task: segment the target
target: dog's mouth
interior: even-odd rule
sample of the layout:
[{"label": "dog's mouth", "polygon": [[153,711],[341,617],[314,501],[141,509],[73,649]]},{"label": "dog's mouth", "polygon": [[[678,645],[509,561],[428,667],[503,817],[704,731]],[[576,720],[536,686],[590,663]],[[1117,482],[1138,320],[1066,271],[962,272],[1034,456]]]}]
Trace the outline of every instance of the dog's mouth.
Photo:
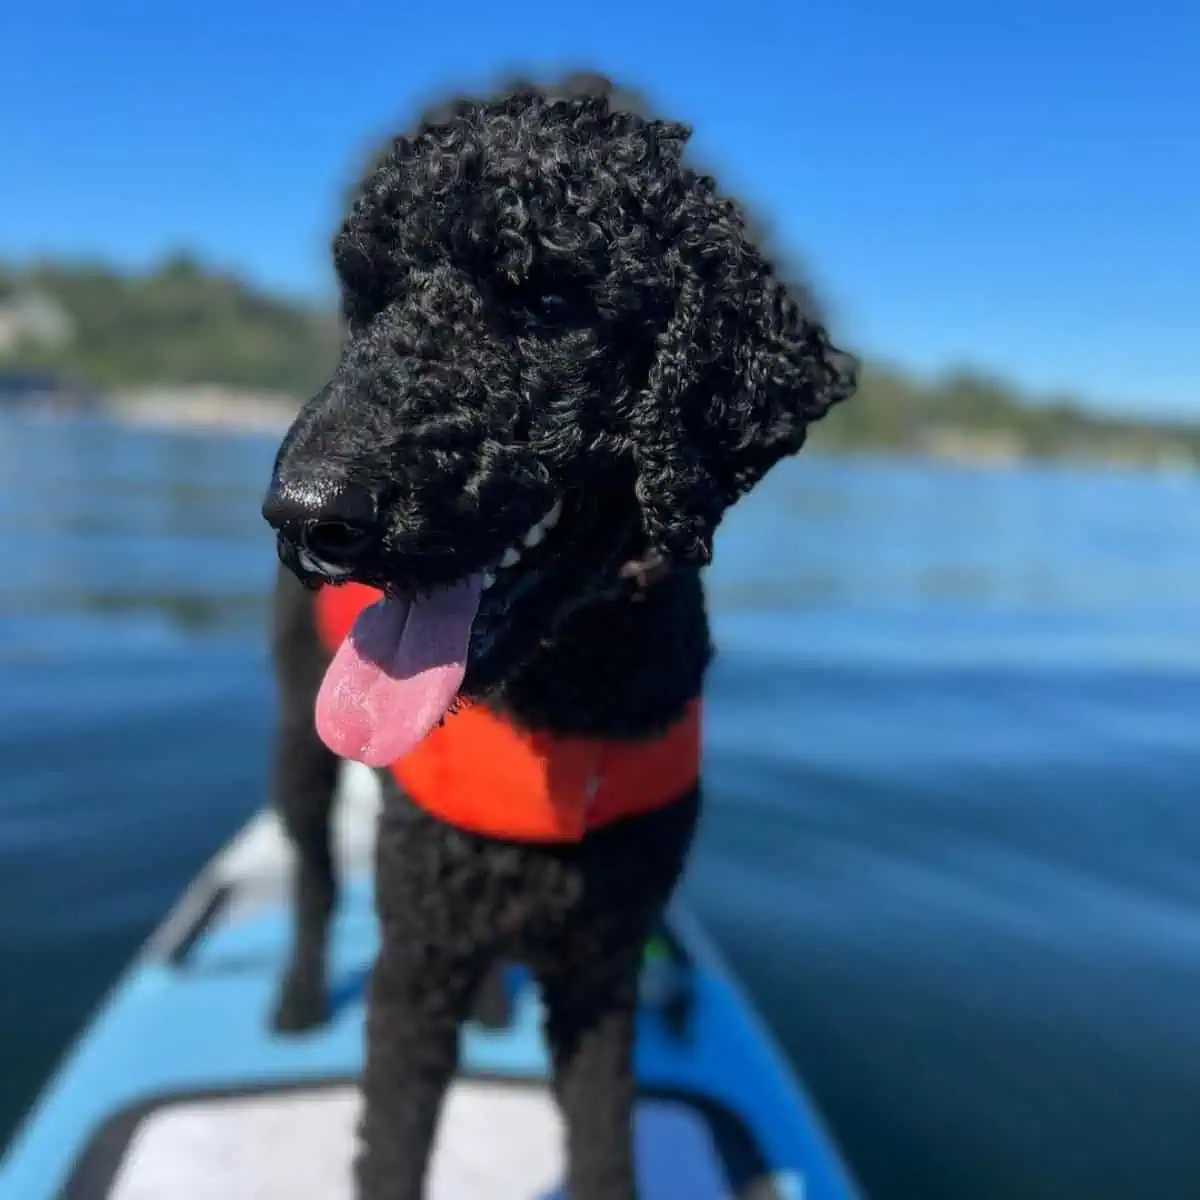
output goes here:
[{"label": "dog's mouth", "polygon": [[[468,673],[482,667],[505,632],[511,609],[538,587],[553,553],[552,533],[561,519],[564,505],[560,499],[488,567],[454,583],[410,596],[386,587],[383,598],[362,612],[328,667],[317,698],[316,723],[320,737],[336,754],[379,768],[407,754],[443,718],[459,694]],[[333,582],[344,582],[354,573],[300,551],[300,566]]]}]

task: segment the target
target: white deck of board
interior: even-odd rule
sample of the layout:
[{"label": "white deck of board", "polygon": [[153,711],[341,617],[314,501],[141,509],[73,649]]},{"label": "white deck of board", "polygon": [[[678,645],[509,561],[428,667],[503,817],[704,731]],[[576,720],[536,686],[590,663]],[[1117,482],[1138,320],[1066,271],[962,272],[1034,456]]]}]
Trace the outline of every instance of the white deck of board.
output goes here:
[{"label": "white deck of board", "polygon": [[[354,1088],[341,1088],[173,1105],[149,1116],[137,1130],[108,1193],[113,1200],[353,1200],[353,1157],[360,1102]],[[426,1189],[426,1200],[552,1200],[563,1180],[562,1120],[544,1091],[460,1079],[447,1097]],[[708,1129],[687,1106],[667,1101],[642,1101],[638,1120],[644,1131],[657,1139],[670,1138],[670,1154],[657,1156],[641,1173],[644,1200],[725,1200],[730,1195]]]}]

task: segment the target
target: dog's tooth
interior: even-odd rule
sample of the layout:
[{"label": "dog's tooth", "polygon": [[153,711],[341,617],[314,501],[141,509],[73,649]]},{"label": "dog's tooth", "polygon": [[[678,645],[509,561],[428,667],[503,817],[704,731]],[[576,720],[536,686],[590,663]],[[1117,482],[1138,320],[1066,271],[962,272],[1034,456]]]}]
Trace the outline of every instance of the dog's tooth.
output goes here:
[{"label": "dog's tooth", "polygon": [[482,577],[483,579],[483,590],[489,589],[495,582],[495,575],[490,572],[484,572]]},{"label": "dog's tooth", "polygon": [[320,571],[320,566],[312,556],[304,549],[302,548],[297,551],[297,557],[302,567],[306,570],[316,573]]},{"label": "dog's tooth", "polygon": [[505,552],[498,565],[502,568],[508,568],[514,566],[520,559],[521,555],[519,550],[514,547],[510,547]]},{"label": "dog's tooth", "polygon": [[558,500],[553,506],[524,536],[523,541],[525,546],[531,548],[536,546],[542,542],[550,529],[554,527],[560,518],[562,510],[561,500]]}]

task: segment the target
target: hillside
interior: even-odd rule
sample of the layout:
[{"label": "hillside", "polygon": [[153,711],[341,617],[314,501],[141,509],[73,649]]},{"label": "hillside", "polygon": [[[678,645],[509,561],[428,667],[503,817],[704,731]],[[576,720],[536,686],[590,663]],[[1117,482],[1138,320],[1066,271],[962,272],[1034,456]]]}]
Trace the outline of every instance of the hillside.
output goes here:
[{"label": "hillside", "polygon": [[317,386],[335,359],[340,331],[333,315],[258,290],[232,276],[208,269],[182,254],[143,274],[121,272],[103,264],[48,263],[20,272],[0,267],[0,367],[46,368],[70,381],[105,389],[137,385],[211,383],[304,395]]}]

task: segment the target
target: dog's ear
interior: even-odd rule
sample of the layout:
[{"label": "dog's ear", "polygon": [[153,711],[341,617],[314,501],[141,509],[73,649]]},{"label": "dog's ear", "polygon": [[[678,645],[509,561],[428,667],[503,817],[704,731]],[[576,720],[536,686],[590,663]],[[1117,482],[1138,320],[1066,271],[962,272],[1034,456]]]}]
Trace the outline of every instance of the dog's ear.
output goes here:
[{"label": "dog's ear", "polygon": [[776,281],[760,255],[743,243],[709,246],[708,262],[681,289],[674,314],[658,340],[646,388],[628,418],[637,477],[636,490],[650,549],[671,561],[704,564],[711,558],[713,538],[724,512],[784,457],[801,449],[809,426],[856,390],[857,359],[831,346],[823,326],[806,315],[787,288]]}]

